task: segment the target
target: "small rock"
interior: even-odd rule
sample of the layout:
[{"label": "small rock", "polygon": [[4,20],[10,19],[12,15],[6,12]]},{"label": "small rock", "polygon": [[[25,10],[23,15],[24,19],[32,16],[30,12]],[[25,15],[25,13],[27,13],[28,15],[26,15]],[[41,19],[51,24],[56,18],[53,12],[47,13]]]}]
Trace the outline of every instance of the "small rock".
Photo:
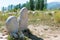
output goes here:
[{"label": "small rock", "polygon": [[3,37],[0,37],[0,39],[3,39]]},{"label": "small rock", "polygon": [[46,27],[44,30],[48,30]]},{"label": "small rock", "polygon": [[58,37],[56,34],[54,37]]}]

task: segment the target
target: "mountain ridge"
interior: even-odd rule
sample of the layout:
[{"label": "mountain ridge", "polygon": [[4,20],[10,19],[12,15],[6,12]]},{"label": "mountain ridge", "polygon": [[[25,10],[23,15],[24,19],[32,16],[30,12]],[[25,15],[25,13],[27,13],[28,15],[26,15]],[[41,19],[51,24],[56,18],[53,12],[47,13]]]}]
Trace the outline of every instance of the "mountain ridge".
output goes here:
[{"label": "mountain ridge", "polygon": [[47,9],[59,9],[60,7],[60,2],[50,2],[52,3],[47,3]]}]

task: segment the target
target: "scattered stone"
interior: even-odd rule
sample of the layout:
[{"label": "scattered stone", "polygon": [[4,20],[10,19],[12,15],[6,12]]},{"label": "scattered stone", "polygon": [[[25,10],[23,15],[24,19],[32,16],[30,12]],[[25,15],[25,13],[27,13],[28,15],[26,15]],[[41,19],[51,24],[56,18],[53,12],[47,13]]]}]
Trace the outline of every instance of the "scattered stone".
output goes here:
[{"label": "scattered stone", "polygon": [[37,12],[33,11],[32,14],[35,14]]},{"label": "scattered stone", "polygon": [[8,35],[3,36],[4,39],[7,39],[8,37]]},{"label": "scattered stone", "polygon": [[3,36],[8,35],[8,32],[5,27],[2,27],[1,30],[3,34],[2,33]]},{"label": "scattered stone", "polygon": [[0,39],[3,39],[3,37],[0,37]]},{"label": "scattered stone", "polygon": [[44,30],[48,30],[46,27]]},{"label": "scattered stone", "polygon": [[1,35],[3,36],[8,35],[8,34],[9,33],[5,32]]},{"label": "scattered stone", "polygon": [[54,37],[58,37],[56,34]]}]

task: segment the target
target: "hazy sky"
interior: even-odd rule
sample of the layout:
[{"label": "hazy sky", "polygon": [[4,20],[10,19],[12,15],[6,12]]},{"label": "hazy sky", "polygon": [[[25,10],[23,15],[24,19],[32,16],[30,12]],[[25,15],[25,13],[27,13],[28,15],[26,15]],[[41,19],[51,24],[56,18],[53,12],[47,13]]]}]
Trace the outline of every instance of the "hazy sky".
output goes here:
[{"label": "hazy sky", "polygon": [[47,3],[54,2],[60,2],[60,0],[47,0]]},{"label": "hazy sky", "polygon": [[[0,0],[0,11],[3,6],[6,7],[11,4],[16,5],[20,3],[22,3],[20,4],[27,2],[25,1],[30,1],[28,0]],[[60,2],[60,0],[47,0],[47,3],[54,2]]]},{"label": "hazy sky", "polygon": [[20,3],[21,3],[21,4],[26,2],[27,1],[29,0],[0,0],[0,11],[3,6],[6,7],[9,5],[14,4],[12,5],[16,5]]}]

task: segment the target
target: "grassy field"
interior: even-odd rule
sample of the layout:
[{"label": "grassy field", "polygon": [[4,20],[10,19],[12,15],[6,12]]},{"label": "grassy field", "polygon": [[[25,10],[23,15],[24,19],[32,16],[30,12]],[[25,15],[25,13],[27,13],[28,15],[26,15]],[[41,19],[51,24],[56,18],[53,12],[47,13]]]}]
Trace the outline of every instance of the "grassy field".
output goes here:
[{"label": "grassy field", "polygon": [[[60,11],[58,10],[54,11],[29,11],[28,16],[28,21],[29,19],[28,24],[36,24],[34,25],[38,24],[43,24],[50,25],[54,24],[52,25],[57,24],[59,24],[60,22]],[[14,16],[18,17],[19,15],[19,13],[15,14],[14,15],[12,11],[11,14],[8,12],[7,12],[4,14],[0,12],[0,27],[3,26],[4,26],[5,22],[8,17],[12,15],[13,16]]]},{"label": "grassy field", "polygon": [[[58,30],[55,28],[58,28],[59,30],[60,26],[59,23],[60,25],[60,11],[58,10],[54,10],[56,11],[29,11],[28,14],[28,25],[32,25],[30,24],[37,26],[38,29],[38,25],[47,25],[47,26],[52,27],[52,30],[55,30],[53,29]],[[5,27],[5,23],[7,18],[10,16],[15,16],[17,19],[19,15],[19,12],[14,14],[13,12],[5,12],[4,15],[1,11],[0,13],[0,31],[2,31],[1,28]],[[36,32],[32,30],[35,30],[31,28],[32,31],[34,32]],[[44,37],[44,35],[40,36],[43,37]],[[41,27],[39,26],[40,28],[41,30]],[[46,26],[43,27],[44,28]]]}]

